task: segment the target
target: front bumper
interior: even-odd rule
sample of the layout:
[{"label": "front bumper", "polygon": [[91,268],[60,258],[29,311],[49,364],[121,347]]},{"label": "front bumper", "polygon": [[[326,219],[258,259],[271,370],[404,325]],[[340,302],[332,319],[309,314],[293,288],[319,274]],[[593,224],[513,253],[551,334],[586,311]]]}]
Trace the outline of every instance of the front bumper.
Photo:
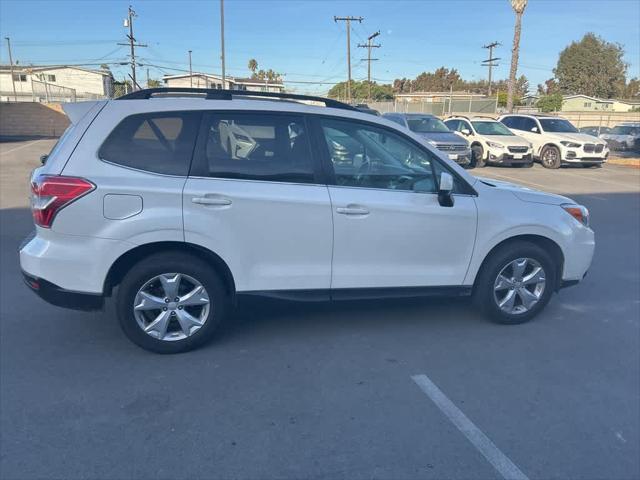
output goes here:
[{"label": "front bumper", "polygon": [[100,310],[104,307],[104,296],[97,294],[90,294],[65,290],[50,282],[33,276],[23,271],[23,280],[30,290],[37,294],[40,298],[53,305],[65,308],[87,311]]},{"label": "front bumper", "polygon": [[581,148],[575,148],[563,147],[561,151],[562,163],[583,163],[594,164],[607,162],[606,161],[609,155],[610,150],[606,146],[601,152],[589,151],[585,151]]},{"label": "front bumper", "polygon": [[[499,151],[491,150],[488,153],[488,157],[487,161],[490,163],[503,164],[528,164],[533,162],[533,158],[531,153],[523,154],[514,154],[503,150]],[[516,158],[516,155],[520,155],[520,158]]]}]

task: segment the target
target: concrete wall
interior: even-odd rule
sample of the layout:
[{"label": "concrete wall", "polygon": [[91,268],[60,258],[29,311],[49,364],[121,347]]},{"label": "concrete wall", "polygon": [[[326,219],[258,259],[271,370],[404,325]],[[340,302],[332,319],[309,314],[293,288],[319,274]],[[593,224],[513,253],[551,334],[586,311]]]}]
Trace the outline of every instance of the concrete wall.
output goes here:
[{"label": "concrete wall", "polygon": [[39,103],[32,103],[20,102],[18,103],[0,103],[0,137],[23,136],[56,137],[60,136],[69,124],[69,120],[61,110],[60,106],[56,104],[52,104],[48,105]]}]

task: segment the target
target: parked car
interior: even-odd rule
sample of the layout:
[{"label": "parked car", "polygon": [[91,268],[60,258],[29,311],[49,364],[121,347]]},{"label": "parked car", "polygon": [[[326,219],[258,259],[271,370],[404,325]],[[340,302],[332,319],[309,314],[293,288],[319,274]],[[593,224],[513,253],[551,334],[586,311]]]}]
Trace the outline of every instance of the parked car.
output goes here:
[{"label": "parked car", "polygon": [[376,110],[370,107],[366,104],[357,104],[356,103],[355,108],[362,112],[367,113],[378,116],[380,116],[380,113]]},{"label": "parked car", "polygon": [[534,159],[540,161],[545,168],[557,169],[562,165],[575,164],[586,166],[600,166],[607,160],[609,149],[604,141],[594,136],[579,132],[568,120],[560,117],[541,115],[508,114],[502,116],[498,119],[515,133],[532,143]]},{"label": "parked car", "polygon": [[[122,329],[133,342],[155,352],[171,353],[189,350],[210,339],[236,300],[258,295],[301,300],[329,300],[446,294],[457,296],[472,295],[478,308],[502,324],[522,323],[536,316],[560,288],[580,282],[590,266],[595,246],[587,209],[568,198],[472,176],[454,162],[444,158],[424,137],[383,118],[365,114],[334,100],[290,94],[256,92],[260,96],[290,100],[277,102],[251,97],[252,91],[199,90],[203,98],[194,97],[194,89],[181,98],[182,89],[148,89],[111,100],[63,104],[72,124],[31,180],[34,234],[25,240],[18,255],[27,287],[54,305],[85,309],[101,308],[108,297],[115,296],[115,309]],[[240,159],[226,150],[218,131],[225,123],[251,132],[257,147]],[[325,108],[291,100],[324,102]]]},{"label": "parked car", "polygon": [[433,115],[423,114],[393,113],[384,113],[384,117],[402,126],[423,137],[433,146],[439,150],[447,154],[448,158],[465,167],[471,166],[471,151],[469,146],[469,142],[461,138],[453,132],[439,119]]},{"label": "parked car", "polygon": [[599,136],[602,134],[609,133],[611,130],[611,128],[602,126],[587,126],[583,127],[580,127],[579,130],[582,133],[584,133],[601,138],[603,138]]},{"label": "parked car", "polygon": [[471,144],[472,162],[475,167],[482,167],[486,164],[490,164],[531,167],[533,165],[532,144],[523,138],[514,134],[503,124],[490,117],[474,117],[470,118],[457,116],[444,121],[448,128],[467,139]]},{"label": "parked car", "polygon": [[612,128],[608,133],[601,135],[601,138],[604,139],[612,150],[640,150],[640,123],[623,123]]}]

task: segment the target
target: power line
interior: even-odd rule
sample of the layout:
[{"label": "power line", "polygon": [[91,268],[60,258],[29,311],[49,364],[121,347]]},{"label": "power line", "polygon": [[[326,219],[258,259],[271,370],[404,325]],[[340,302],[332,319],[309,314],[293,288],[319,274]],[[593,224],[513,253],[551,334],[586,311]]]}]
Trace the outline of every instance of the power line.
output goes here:
[{"label": "power line", "polygon": [[351,22],[356,21],[360,23],[363,21],[363,17],[355,17],[351,16],[345,17],[340,17],[334,16],[334,22],[345,21],[347,26],[347,58],[348,72],[347,95],[348,101],[351,102],[351,66],[350,43],[350,38]]},{"label": "power line", "polygon": [[491,97],[492,91],[491,93],[492,75],[492,69],[494,66],[498,66],[498,63],[493,63],[501,59],[499,58],[493,58],[493,49],[501,44],[497,41],[481,47],[489,50],[489,58],[482,61],[483,65],[488,67],[488,91],[487,95]]},{"label": "power line", "polygon": [[371,101],[371,61],[376,61],[379,59],[371,58],[371,52],[372,48],[380,48],[382,44],[373,44],[372,41],[375,38],[380,35],[380,30],[371,35],[367,39],[367,44],[358,44],[358,48],[367,48],[367,72],[368,94],[368,101]]}]

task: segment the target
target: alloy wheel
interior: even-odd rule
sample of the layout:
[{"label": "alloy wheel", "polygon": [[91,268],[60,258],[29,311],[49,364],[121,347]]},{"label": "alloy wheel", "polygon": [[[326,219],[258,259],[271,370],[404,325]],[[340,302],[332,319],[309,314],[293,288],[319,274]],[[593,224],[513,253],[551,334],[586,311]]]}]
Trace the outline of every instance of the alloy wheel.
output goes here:
[{"label": "alloy wheel", "polygon": [[531,258],[519,258],[510,262],[502,268],[494,283],[494,298],[499,309],[506,313],[514,315],[524,314],[532,309],[542,297],[546,284],[545,271],[539,262]]},{"label": "alloy wheel", "polygon": [[138,291],[133,302],[133,311],[135,319],[142,330],[149,335],[159,340],[168,341],[182,340],[195,334],[204,324],[208,317],[211,306],[209,295],[203,285],[193,277],[180,273],[164,273],[149,279]]}]

